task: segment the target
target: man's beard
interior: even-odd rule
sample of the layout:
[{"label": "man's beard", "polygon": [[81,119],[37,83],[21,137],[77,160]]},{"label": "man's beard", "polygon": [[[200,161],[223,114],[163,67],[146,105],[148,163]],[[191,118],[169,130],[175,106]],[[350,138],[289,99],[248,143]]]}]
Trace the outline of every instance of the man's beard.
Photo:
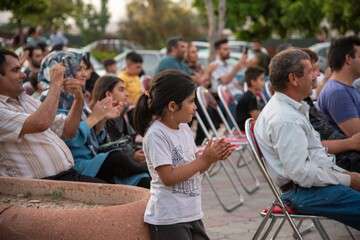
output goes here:
[{"label": "man's beard", "polygon": [[31,65],[35,68],[40,68],[41,65],[42,64],[35,61],[31,61]]}]

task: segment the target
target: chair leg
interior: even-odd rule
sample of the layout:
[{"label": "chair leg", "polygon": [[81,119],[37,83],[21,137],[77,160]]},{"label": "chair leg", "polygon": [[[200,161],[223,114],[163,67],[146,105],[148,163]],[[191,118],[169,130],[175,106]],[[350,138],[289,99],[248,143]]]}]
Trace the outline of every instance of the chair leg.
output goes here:
[{"label": "chair leg", "polygon": [[238,196],[238,202],[233,205],[229,206],[228,207],[222,199],[221,199],[220,195],[217,191],[213,183],[211,178],[207,172],[204,173],[204,177],[208,182],[211,188],[220,204],[226,212],[231,212],[238,208],[239,207],[244,203],[244,199],[237,187],[229,175],[229,174],[225,167],[220,163],[221,166],[220,167],[224,169],[226,175],[232,186],[234,190]]},{"label": "chair leg", "polygon": [[[254,180],[255,184],[253,188],[249,188],[245,183],[238,171],[238,170],[234,165],[231,160],[232,159],[228,159],[225,163],[229,164],[232,169],[234,172],[235,176],[243,188],[248,194],[252,194],[258,190],[260,186],[260,182],[259,181],[254,174],[247,163],[246,162],[246,167],[252,179]],[[245,162],[244,163],[245,165]]]},{"label": "chair leg", "polygon": [[285,206],[279,206],[283,209],[286,220],[289,222],[291,228],[292,228],[297,239],[302,240],[303,240],[303,238],[299,230],[291,217],[288,212],[284,210],[285,208]]},{"label": "chair leg", "polygon": [[260,238],[259,237],[261,233],[265,227],[267,222],[269,219],[271,215],[271,211],[268,211],[264,217],[263,218],[261,222],[253,236],[252,240],[256,240]]},{"label": "chair leg", "polygon": [[282,220],[280,224],[274,234],[272,238],[271,239],[271,240],[275,240],[278,234],[282,228],[286,220],[285,218],[282,218]]},{"label": "chair leg", "polygon": [[330,238],[320,221],[319,219],[313,219],[313,224],[314,222],[315,227],[318,231],[320,235],[323,240],[330,240]]},{"label": "chair leg", "polygon": [[262,238],[260,239],[265,240],[271,231],[277,220],[277,217],[276,217],[272,215],[270,224],[269,225],[262,237]]},{"label": "chair leg", "polygon": [[[303,236],[312,231],[314,227],[314,224],[312,223],[307,226],[306,225],[304,229],[301,229],[301,226],[304,220],[302,219],[301,218],[297,226],[297,227],[299,230],[302,236]],[[297,237],[294,233],[292,238],[297,239]]]}]

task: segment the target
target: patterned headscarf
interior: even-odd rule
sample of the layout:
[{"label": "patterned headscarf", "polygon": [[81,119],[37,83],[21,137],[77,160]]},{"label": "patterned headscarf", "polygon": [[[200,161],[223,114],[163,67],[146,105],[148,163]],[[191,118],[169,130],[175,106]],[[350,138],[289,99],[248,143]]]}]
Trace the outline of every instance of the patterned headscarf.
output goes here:
[{"label": "patterned headscarf", "polygon": [[45,85],[49,85],[51,79],[50,78],[50,70],[52,66],[58,63],[62,63],[65,62],[65,76],[69,76],[70,75],[75,76],[75,75],[79,68],[81,60],[83,60],[88,61],[87,56],[88,58],[88,55],[83,53],[72,51],[57,51],[51,53],[45,57],[42,61],[39,73],[38,74],[38,81],[47,84]]}]

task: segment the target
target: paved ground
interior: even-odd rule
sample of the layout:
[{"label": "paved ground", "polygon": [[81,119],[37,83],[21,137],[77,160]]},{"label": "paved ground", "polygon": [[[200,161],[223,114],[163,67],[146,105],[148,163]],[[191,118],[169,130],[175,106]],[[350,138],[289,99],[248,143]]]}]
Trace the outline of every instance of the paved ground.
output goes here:
[{"label": "paved ground", "polygon": [[[269,188],[257,167],[255,162],[251,162],[251,167],[255,172],[260,181],[260,189],[252,195],[248,195],[241,188],[241,193],[245,199],[244,204],[231,213],[225,212],[216,199],[214,194],[211,189],[208,182],[204,178],[203,187],[203,208],[205,216],[204,221],[208,234],[212,240],[228,240],[251,239],[259,224],[262,218],[259,216],[258,212],[272,202],[273,198]],[[229,190],[231,185],[227,179],[224,170],[212,177],[212,178],[217,189],[220,189],[221,195],[228,204],[235,203],[238,198],[236,192]],[[321,221],[332,240],[346,240],[351,239],[343,225],[334,221],[326,220]],[[292,239],[292,232],[287,222],[282,229],[277,239]],[[317,231],[313,229],[312,231],[304,236],[304,239],[315,240],[321,239]],[[360,232],[353,230],[355,237],[360,240]],[[245,168],[238,171],[244,176],[246,176]],[[309,222],[304,222],[305,227],[311,223]],[[232,172],[230,176],[235,176]]]}]

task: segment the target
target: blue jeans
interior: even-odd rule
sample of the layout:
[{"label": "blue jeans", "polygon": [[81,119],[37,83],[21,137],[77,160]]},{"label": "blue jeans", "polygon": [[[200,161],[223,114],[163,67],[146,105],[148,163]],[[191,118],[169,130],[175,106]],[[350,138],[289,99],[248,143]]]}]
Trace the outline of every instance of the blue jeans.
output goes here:
[{"label": "blue jeans", "polygon": [[332,186],[320,187],[313,187],[309,188],[297,187],[282,194],[281,198],[286,204],[290,206],[299,213],[309,215],[322,216],[330,218],[352,227],[360,231],[360,192],[348,187],[341,185],[330,185]]}]

